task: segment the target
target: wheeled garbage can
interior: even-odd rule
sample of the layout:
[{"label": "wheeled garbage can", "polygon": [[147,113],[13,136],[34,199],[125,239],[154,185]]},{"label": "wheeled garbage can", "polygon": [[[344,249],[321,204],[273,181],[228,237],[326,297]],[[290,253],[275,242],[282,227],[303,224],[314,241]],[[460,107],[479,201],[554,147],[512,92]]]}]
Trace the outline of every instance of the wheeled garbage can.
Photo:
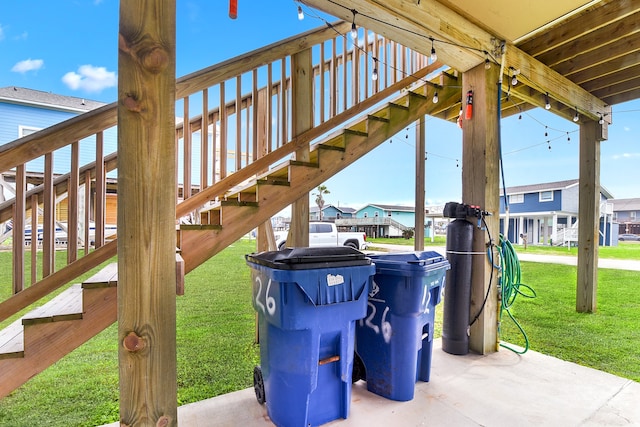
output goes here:
[{"label": "wheeled garbage can", "polygon": [[376,271],[369,294],[367,315],[356,324],[356,357],[354,368],[353,380],[365,379],[369,391],[392,400],[401,401],[413,400],[415,384],[418,380],[428,382],[430,377],[435,311],[436,305],[440,303],[445,284],[445,272],[451,267],[445,257],[433,251],[406,253],[393,253],[370,256],[376,267]]},{"label": "wheeled garbage can", "polygon": [[252,304],[258,315],[258,329],[260,344],[260,366],[254,369],[254,387],[258,401],[266,404],[268,415],[277,426],[316,426],[340,418],[347,418],[350,406],[356,320],[364,317],[367,310],[367,295],[375,268],[370,259],[357,250],[347,247],[331,248],[290,248],[283,250],[246,255],[246,262],[251,268],[253,287]]}]

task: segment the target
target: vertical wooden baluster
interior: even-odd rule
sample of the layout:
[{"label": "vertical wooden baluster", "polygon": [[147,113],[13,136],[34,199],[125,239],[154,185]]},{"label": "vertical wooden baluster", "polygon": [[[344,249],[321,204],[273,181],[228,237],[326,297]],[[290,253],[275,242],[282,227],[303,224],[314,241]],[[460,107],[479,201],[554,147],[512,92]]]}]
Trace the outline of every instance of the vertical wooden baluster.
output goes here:
[{"label": "vertical wooden baluster", "polygon": [[[16,175],[15,179],[16,189],[15,202],[13,216],[13,233],[12,237],[13,263],[13,293],[16,294],[20,292],[24,289],[25,269],[25,260],[24,256],[25,248],[25,240],[24,236],[25,232],[26,193],[26,176],[25,165],[21,164],[16,167]],[[34,228],[32,225],[32,252],[34,241]]]},{"label": "vertical wooden baluster", "polygon": [[34,236],[34,230],[37,231],[38,225],[38,219],[39,215],[38,213],[39,207],[37,194],[33,194],[31,197],[31,264],[31,285],[37,281],[37,270],[38,272],[37,263],[38,262],[37,255],[37,240]]},{"label": "vertical wooden baluster", "polygon": [[192,152],[191,131],[189,111],[189,98],[187,95],[183,100],[183,199],[185,200],[191,196],[191,180],[192,158]]},{"label": "vertical wooden baluster", "polygon": [[252,71],[252,105],[251,112],[252,110],[251,119],[254,124],[252,127],[252,145],[253,157],[254,162],[258,157],[258,149],[257,145],[258,141],[258,128],[255,124],[257,123],[258,117],[258,108],[257,104],[258,100],[258,69],[254,68]]},{"label": "vertical wooden baluster", "polygon": [[343,37],[342,65],[342,69],[343,73],[342,83],[343,103],[341,111],[347,110],[348,88],[349,86],[347,82],[348,73],[347,66],[347,58],[348,52],[347,37]]},{"label": "vertical wooden baluster", "polygon": [[103,132],[96,133],[96,169],[95,178],[96,182],[95,187],[95,199],[94,222],[95,227],[94,234],[94,247],[98,248],[104,245],[105,241],[106,204],[106,176],[104,160],[104,143]]},{"label": "vertical wooden baluster", "polygon": [[220,151],[219,155],[220,159],[220,179],[226,178],[227,174],[227,153],[228,149],[227,140],[227,116],[226,103],[225,86],[225,82],[221,82],[220,86],[220,142],[219,147]]},{"label": "vertical wooden baluster", "polygon": [[325,84],[325,44],[323,41],[320,45],[320,51],[319,74],[319,105],[320,113],[319,118],[321,124],[325,121],[325,97],[326,93]]},{"label": "vertical wooden baluster", "polygon": [[79,179],[79,142],[76,141],[71,144],[71,168],[68,182],[67,195],[68,202],[67,207],[67,264],[69,264],[77,259],[78,245],[78,211],[79,205],[78,201]]},{"label": "vertical wooden baluster", "polygon": [[202,113],[201,136],[201,151],[200,158],[201,162],[200,171],[200,191],[201,191],[208,187],[208,160],[209,156],[208,151],[209,147],[208,132],[209,123],[208,90],[206,87],[202,92]]},{"label": "vertical wooden baluster", "polygon": [[43,277],[47,277],[55,271],[55,196],[53,182],[53,153],[47,153],[45,156],[44,179],[43,210],[44,211],[43,218]]},{"label": "vertical wooden baluster", "polygon": [[329,97],[330,101],[329,114],[330,118],[334,117],[337,113],[337,80],[336,69],[337,65],[336,56],[336,46],[337,48],[336,38],[332,38],[332,51],[330,63],[330,86]]},{"label": "vertical wooden baluster", "polygon": [[286,71],[287,67],[286,58],[283,58],[281,65],[281,112],[280,110],[281,118],[281,138],[279,143],[276,148],[278,148],[288,142],[288,110],[289,112],[288,103],[288,80]]},{"label": "vertical wooden baluster", "polygon": [[91,179],[91,171],[87,170],[85,173],[84,182],[84,245],[84,256],[86,256],[89,252],[91,241],[90,227],[90,223],[91,193],[91,188],[92,184]]},{"label": "vertical wooden baluster", "polygon": [[[266,114],[269,118],[273,117],[272,110],[273,84],[273,80],[272,65],[273,64],[269,63],[267,69],[267,97]],[[270,151],[274,149],[273,146],[273,137],[272,133],[273,125],[273,120],[268,120],[266,124],[267,130],[266,141]]]},{"label": "vertical wooden baluster", "polygon": [[241,163],[242,153],[242,147],[241,140],[242,136],[241,131],[241,105],[242,101],[241,88],[241,76],[236,76],[236,89],[235,104],[236,126],[236,135],[235,152],[236,150],[235,172],[239,171],[242,167]]}]

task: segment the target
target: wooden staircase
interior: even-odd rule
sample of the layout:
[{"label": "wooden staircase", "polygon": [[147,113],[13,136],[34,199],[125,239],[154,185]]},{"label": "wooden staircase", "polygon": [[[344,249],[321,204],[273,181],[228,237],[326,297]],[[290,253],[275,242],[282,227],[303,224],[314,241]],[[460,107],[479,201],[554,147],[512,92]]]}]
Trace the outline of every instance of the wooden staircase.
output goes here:
[{"label": "wooden staircase", "polygon": [[[181,225],[177,238],[183,266],[178,263],[178,284],[184,274],[202,263],[313,189],[332,176],[369,152],[413,122],[428,113],[432,104],[424,92],[424,85],[405,94],[311,147],[309,162],[287,161],[230,192],[226,198],[201,211],[201,225]],[[0,397],[4,396],[116,321],[117,305],[117,264],[111,264],[80,285],[73,285],[49,302],[16,321],[0,333]]]},{"label": "wooden staircase", "polygon": [[267,221],[274,215],[296,200],[306,195],[313,189],[366,154],[427,113],[433,104],[424,94],[425,86],[405,93],[399,98],[311,147],[310,159],[307,163],[291,160],[283,163],[268,172],[258,176],[249,183],[229,193],[227,198],[202,211],[200,217],[201,224],[181,227],[178,244],[185,262],[185,270],[188,272],[257,226]]}]

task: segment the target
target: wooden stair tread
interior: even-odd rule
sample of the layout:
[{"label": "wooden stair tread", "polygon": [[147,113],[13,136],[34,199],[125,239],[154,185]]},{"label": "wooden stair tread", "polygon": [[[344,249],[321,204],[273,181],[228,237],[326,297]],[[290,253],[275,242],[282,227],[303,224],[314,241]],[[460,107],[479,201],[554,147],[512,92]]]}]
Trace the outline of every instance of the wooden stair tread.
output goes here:
[{"label": "wooden stair tread", "polygon": [[57,296],[45,304],[33,310],[22,318],[22,324],[25,325],[75,319],[82,318],[82,288],[80,284],[74,284]]},{"label": "wooden stair tread", "polygon": [[10,358],[23,357],[24,353],[24,340],[22,319],[19,319],[0,331],[0,360]]},{"label": "wooden stair tread", "polygon": [[107,265],[100,271],[83,282],[82,286],[84,289],[88,289],[102,287],[112,287],[117,286],[118,274],[118,267],[117,263],[112,263]]}]

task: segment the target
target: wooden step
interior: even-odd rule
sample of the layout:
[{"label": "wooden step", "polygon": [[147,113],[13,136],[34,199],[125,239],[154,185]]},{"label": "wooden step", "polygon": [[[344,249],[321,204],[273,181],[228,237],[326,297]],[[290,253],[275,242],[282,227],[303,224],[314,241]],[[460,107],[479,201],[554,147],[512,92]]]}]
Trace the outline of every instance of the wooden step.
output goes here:
[{"label": "wooden step", "polygon": [[22,319],[18,319],[7,327],[0,331],[0,360],[12,358],[19,358],[24,356],[24,339]]},{"label": "wooden step", "polygon": [[35,309],[22,318],[22,324],[26,326],[41,323],[46,323],[67,320],[82,319],[82,286],[79,284],[74,284],[54,298],[42,306]]},{"label": "wooden step", "polygon": [[111,263],[106,266],[94,275],[88,279],[83,282],[82,287],[85,289],[97,288],[102,287],[112,287],[117,286],[118,274],[118,267],[117,263]]}]

